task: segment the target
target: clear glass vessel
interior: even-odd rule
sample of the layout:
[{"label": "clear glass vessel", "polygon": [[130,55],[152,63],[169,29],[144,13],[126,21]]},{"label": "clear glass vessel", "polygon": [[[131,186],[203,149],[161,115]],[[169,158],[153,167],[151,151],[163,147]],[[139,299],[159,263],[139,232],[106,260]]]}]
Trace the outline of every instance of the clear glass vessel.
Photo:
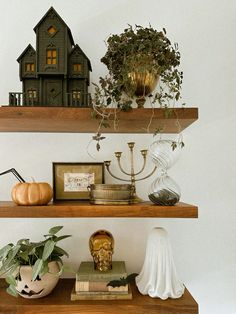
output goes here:
[{"label": "clear glass vessel", "polygon": [[179,158],[181,150],[181,146],[178,144],[174,146],[172,145],[176,143],[171,140],[157,140],[151,144],[150,149],[150,156],[152,161],[157,167],[159,173],[158,177],[154,180],[149,189],[148,196],[153,203],[158,205],[169,206],[176,204],[180,199],[181,194],[180,189],[178,185],[172,178],[167,175],[167,170],[171,168]]},{"label": "clear glass vessel", "polygon": [[154,204],[167,206],[171,206],[177,203],[180,199],[181,194],[180,189],[178,185],[173,179],[168,176],[166,172],[163,172],[160,176],[153,181],[149,189],[148,196],[149,198]]},{"label": "clear glass vessel", "polygon": [[162,169],[166,169],[166,170],[172,167],[178,159],[181,152],[181,148],[178,144],[173,150],[173,141],[171,140],[158,140],[153,142],[150,146],[149,153],[150,151],[150,156],[153,162],[157,167]]}]

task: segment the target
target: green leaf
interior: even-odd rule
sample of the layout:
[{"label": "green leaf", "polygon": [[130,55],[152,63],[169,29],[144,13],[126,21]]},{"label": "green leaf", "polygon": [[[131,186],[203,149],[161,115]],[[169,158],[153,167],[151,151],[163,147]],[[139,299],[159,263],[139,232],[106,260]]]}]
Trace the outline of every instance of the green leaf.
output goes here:
[{"label": "green leaf", "polygon": [[48,240],[45,245],[43,250],[42,259],[44,261],[46,261],[49,257],[53,251],[54,250],[55,242],[51,240]]},{"label": "green leaf", "polygon": [[35,263],[32,269],[32,280],[34,281],[37,277],[41,271],[43,265],[43,261],[42,259],[38,259]]},{"label": "green leaf", "polygon": [[60,241],[69,237],[71,237],[71,235],[63,235],[65,236],[56,237],[54,240],[54,242],[56,242]]},{"label": "green leaf", "polygon": [[8,294],[9,294],[15,297],[18,297],[18,292],[15,287],[16,286],[10,285],[6,290]]},{"label": "green leaf", "polygon": [[40,278],[42,278],[42,276],[43,276],[49,272],[49,269],[48,264],[49,263],[45,262],[44,261],[43,266],[39,274]]},{"label": "green leaf", "polygon": [[12,245],[9,244],[5,246],[1,249],[0,250],[0,260],[4,259],[7,255],[10,250],[12,249]]},{"label": "green leaf", "polygon": [[29,239],[21,239],[19,240],[18,240],[17,244],[27,244],[28,246],[29,242]]},{"label": "green leaf", "polygon": [[13,249],[9,251],[8,257],[5,263],[4,262],[4,266],[5,268],[9,266],[7,265],[11,265],[9,264],[13,261],[21,246],[20,245],[16,245]]},{"label": "green leaf", "polygon": [[69,255],[66,251],[61,248],[57,246],[54,247],[54,252],[53,253],[59,254],[59,256],[67,255],[65,256],[69,257]]},{"label": "green leaf", "polygon": [[52,235],[54,235],[60,231],[63,227],[64,226],[54,226],[56,227],[52,227],[49,231],[49,234]]},{"label": "green leaf", "polygon": [[19,268],[20,264],[19,262],[15,262],[10,266],[12,267],[8,270],[8,274],[10,275],[14,274],[15,279],[17,277],[19,273]]},{"label": "green leaf", "polygon": [[12,275],[10,275],[6,277],[6,282],[10,285],[16,286],[16,284],[17,284],[14,276]]},{"label": "green leaf", "polygon": [[27,262],[29,261],[29,255],[27,251],[23,252],[18,253],[18,256],[22,259]]}]

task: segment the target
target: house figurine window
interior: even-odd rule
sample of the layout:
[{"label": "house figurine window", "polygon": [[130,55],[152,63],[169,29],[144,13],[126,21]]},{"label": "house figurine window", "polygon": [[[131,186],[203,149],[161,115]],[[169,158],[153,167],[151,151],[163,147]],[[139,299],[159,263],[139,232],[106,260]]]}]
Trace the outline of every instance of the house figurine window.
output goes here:
[{"label": "house figurine window", "polygon": [[56,32],[57,31],[55,27],[54,26],[50,26],[47,31],[49,31],[47,32],[51,35],[54,35]]},{"label": "house figurine window", "polygon": [[74,63],[73,66],[73,71],[79,73],[83,72],[82,71],[82,64],[80,63]]},{"label": "house figurine window", "polygon": [[57,63],[57,50],[55,49],[47,49],[46,58],[46,64],[49,65],[56,65]]},{"label": "house figurine window", "polygon": [[36,99],[37,95],[37,94],[36,90],[35,90],[31,89],[33,90],[28,90],[28,98],[32,100],[32,99]]},{"label": "house figurine window", "polygon": [[26,63],[25,66],[25,71],[28,72],[34,72],[35,70],[35,64],[33,63]]},{"label": "house figurine window", "polygon": [[72,91],[72,96],[73,100],[78,101],[80,100],[81,95],[80,91]]}]

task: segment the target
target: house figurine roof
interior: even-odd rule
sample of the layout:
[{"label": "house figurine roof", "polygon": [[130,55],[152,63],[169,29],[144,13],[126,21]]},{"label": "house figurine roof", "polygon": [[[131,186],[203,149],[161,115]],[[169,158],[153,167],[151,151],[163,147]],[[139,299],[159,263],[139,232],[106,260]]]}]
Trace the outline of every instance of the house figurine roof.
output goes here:
[{"label": "house figurine roof", "polygon": [[70,54],[73,54],[76,50],[80,53],[86,58],[88,62],[89,70],[92,71],[92,68],[91,63],[89,59],[83,51],[79,46],[77,43],[73,48]]},{"label": "house figurine roof", "polygon": [[34,48],[33,48],[31,44],[29,44],[24,50],[21,54],[17,59],[18,62],[20,62],[20,61],[28,51],[32,50],[32,53],[35,54],[36,52]]},{"label": "house figurine roof", "polygon": [[53,16],[57,16],[57,17],[66,27],[68,31],[69,36],[71,41],[72,46],[73,45],[75,44],[73,38],[72,34],[70,29],[64,21],[53,7],[50,7],[50,8],[41,19],[34,28],[33,30],[36,32],[36,31],[39,26],[49,15]]}]

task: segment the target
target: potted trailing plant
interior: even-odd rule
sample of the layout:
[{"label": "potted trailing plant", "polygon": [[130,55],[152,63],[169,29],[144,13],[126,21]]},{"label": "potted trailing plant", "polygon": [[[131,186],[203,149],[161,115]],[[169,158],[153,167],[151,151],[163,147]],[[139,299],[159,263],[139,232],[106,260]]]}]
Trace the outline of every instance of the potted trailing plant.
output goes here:
[{"label": "potted trailing plant", "polygon": [[39,242],[32,242],[28,239],[21,239],[15,244],[10,243],[0,249],[0,275],[5,275],[8,285],[7,292],[13,296],[17,296],[19,295],[26,298],[39,298],[48,295],[56,285],[59,279],[59,275],[62,273],[64,268],[62,258],[64,255],[68,257],[68,253],[58,246],[58,242],[71,236],[69,235],[58,236],[56,235],[63,227],[61,226],[55,226],[50,229],[47,235],[43,235],[45,239]]},{"label": "potted trailing plant", "polygon": [[[138,107],[142,107],[147,98],[150,99],[153,108],[157,103],[162,108],[166,108],[166,115],[172,114],[170,108],[175,106],[175,102],[181,98],[181,89],[183,74],[178,68],[180,64],[180,54],[177,43],[173,45],[166,35],[166,30],[158,31],[151,27],[144,27],[136,25],[135,27],[130,26],[124,30],[121,34],[110,35],[107,41],[107,52],[101,60],[108,68],[109,74],[105,77],[100,77],[98,84],[95,84],[95,92],[92,100],[93,110],[92,116],[100,119],[97,134],[92,138],[98,142],[102,139],[100,131],[101,127],[110,127],[111,121],[115,129],[117,125],[119,110],[128,111],[132,109],[133,100],[135,99]],[[98,144],[97,149],[101,147]],[[158,82],[158,88],[156,88]]]}]

